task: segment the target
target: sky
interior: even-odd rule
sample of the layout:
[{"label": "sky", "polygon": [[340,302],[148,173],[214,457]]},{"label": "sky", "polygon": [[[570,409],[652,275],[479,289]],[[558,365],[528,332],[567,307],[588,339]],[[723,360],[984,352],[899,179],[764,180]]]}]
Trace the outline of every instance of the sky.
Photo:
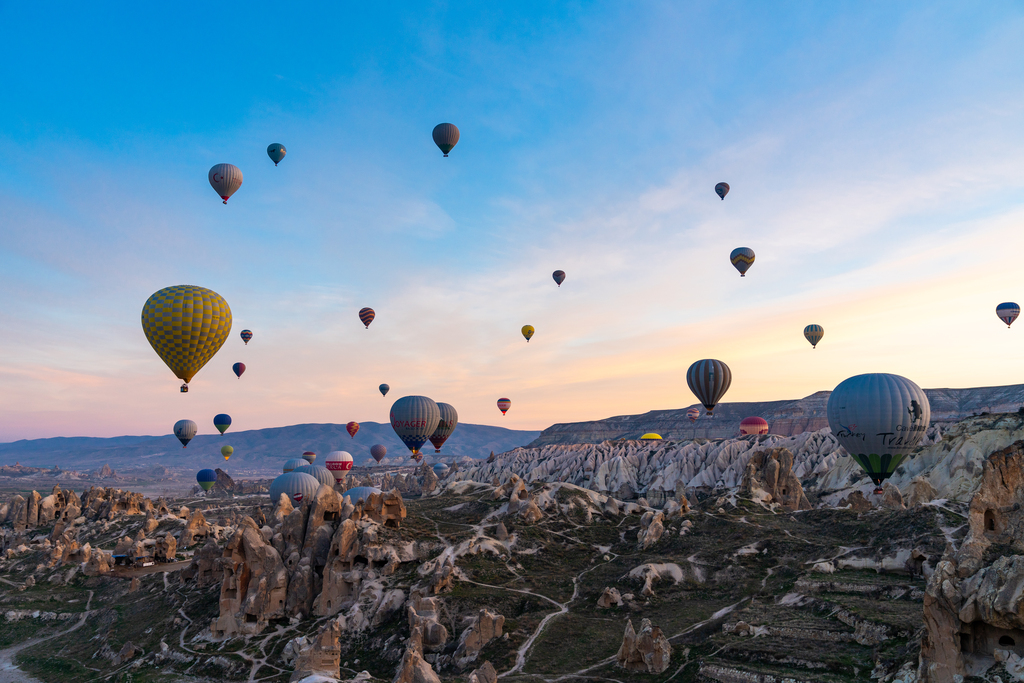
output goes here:
[{"label": "sky", "polygon": [[[930,389],[1024,383],[1024,330],[1007,329],[994,314],[997,303],[1024,300],[1019,261],[1024,234],[1024,5],[920,2],[492,3],[401,3],[165,6],[2,3],[4,100],[0,110],[0,439],[168,433],[176,419],[193,418],[207,434],[215,413],[231,413],[237,430],[311,422],[386,421],[392,400],[416,393],[455,405],[462,421],[523,429],[692,405],[685,369],[699,358],[720,358],[734,373],[725,402],[804,397],[862,372],[897,372]],[[208,286],[230,302],[234,322],[230,338],[184,393],[143,336],[139,314],[149,294],[176,283]],[[211,189],[206,171],[221,161],[240,166],[245,183],[225,206]],[[455,122],[462,136],[448,159],[433,144],[430,131],[439,122]],[[743,279],[727,260],[738,245],[753,248],[757,260]],[[286,145],[288,155],[276,168],[265,152],[273,141]],[[801,331],[814,322],[826,330],[814,351]],[[367,331],[356,315],[366,305],[378,315]],[[719,180],[733,187],[723,202],[713,192]],[[513,402],[504,418],[494,404],[500,396]],[[550,277],[556,268],[568,273],[560,289]],[[519,333],[525,323],[537,328],[528,344]],[[238,360],[248,368],[240,380],[229,369]],[[245,327],[255,334],[247,347],[237,335]]]}]

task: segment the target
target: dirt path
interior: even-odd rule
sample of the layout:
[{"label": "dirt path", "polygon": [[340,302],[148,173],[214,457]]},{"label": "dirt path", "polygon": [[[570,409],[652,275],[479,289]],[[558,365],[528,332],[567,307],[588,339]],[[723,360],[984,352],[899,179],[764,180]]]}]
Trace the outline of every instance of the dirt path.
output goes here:
[{"label": "dirt path", "polygon": [[64,631],[45,637],[32,639],[0,651],[0,683],[40,683],[37,679],[21,671],[14,662],[15,655],[22,650],[48,640],[69,634],[83,626],[90,613],[90,607],[94,592],[90,590],[86,607],[78,622]]}]

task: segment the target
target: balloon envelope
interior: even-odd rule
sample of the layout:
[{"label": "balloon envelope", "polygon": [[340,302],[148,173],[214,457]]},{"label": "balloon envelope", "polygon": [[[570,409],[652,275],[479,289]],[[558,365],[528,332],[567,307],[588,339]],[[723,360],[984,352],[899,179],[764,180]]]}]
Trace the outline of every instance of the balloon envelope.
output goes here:
[{"label": "balloon envelope", "polygon": [[305,500],[312,500],[321,484],[316,478],[307,473],[290,471],[277,477],[271,484],[269,492],[270,501],[274,504],[278,502],[282,493],[286,494],[294,505],[300,504]]},{"label": "balloon envelope", "polygon": [[230,332],[232,323],[231,311],[226,301],[218,294],[206,288],[188,285],[179,285],[162,289],[150,296],[142,311],[142,326],[147,339],[158,355],[177,377],[188,383],[192,378],[220,349]]},{"label": "balloon envelope", "polygon": [[695,423],[699,419],[700,415],[700,410],[695,407],[688,409],[686,414],[690,421]]},{"label": "balloon envelope", "polygon": [[336,482],[341,482],[352,468],[354,463],[352,456],[348,452],[342,451],[332,451],[325,457],[325,466],[332,474]]},{"label": "balloon envelope", "polygon": [[740,429],[741,435],[757,435],[766,434],[770,431],[767,421],[760,417],[745,417],[740,423]]},{"label": "balloon envelope", "polygon": [[511,405],[510,399],[506,398],[500,398],[497,402],[498,407],[501,411],[503,415],[507,413]]},{"label": "balloon envelope", "polygon": [[213,422],[215,427],[222,434],[229,428],[232,422],[231,417],[226,414],[219,414],[214,417]]},{"label": "balloon envelope", "polygon": [[355,504],[368,499],[370,495],[382,494],[382,490],[376,487],[371,487],[362,486],[350,488],[341,494],[342,497],[349,497],[351,503]]},{"label": "balloon envelope", "polygon": [[639,438],[642,440],[662,440],[662,438],[659,434],[655,433],[646,433]]},{"label": "balloon envelope", "polygon": [[379,386],[379,390],[382,395],[382,396],[386,396],[390,389],[389,385],[385,383],[384,383]]},{"label": "balloon envelope", "polygon": [[733,250],[730,255],[730,261],[740,273],[742,278],[745,274],[755,260],[755,255],[753,250],[747,247],[740,247]]},{"label": "balloon envelope", "polygon": [[725,363],[712,359],[705,359],[692,363],[687,372],[687,382],[689,387],[707,411],[708,416],[712,416],[714,408],[728,390],[731,383],[731,371]]},{"label": "balloon envelope", "polygon": [[204,491],[209,491],[213,486],[217,480],[217,476],[215,471],[211,469],[203,469],[198,472],[196,478],[198,483]]},{"label": "balloon envelope", "polygon": [[437,403],[440,417],[436,428],[429,439],[435,448],[435,452],[439,452],[445,442],[452,434],[458,423],[458,415],[456,409],[452,405],[445,403]]},{"label": "balloon envelope", "polygon": [[565,279],[566,275],[564,271],[561,270],[557,270],[553,272],[552,276],[554,280],[559,287]]},{"label": "balloon envelope", "polygon": [[316,453],[309,451],[305,451],[301,456],[303,460],[310,464],[314,463],[316,459]]},{"label": "balloon envelope", "polygon": [[213,188],[222,199],[225,205],[228,200],[240,187],[243,181],[242,177],[242,173],[238,167],[231,164],[222,163],[216,165],[211,168],[208,174],[208,178],[210,183]]},{"label": "balloon envelope", "polygon": [[450,469],[445,463],[439,463],[435,463],[432,467],[433,472],[438,478],[442,478],[449,473]]},{"label": "balloon envelope", "polygon": [[182,443],[184,448],[196,434],[198,429],[196,423],[191,420],[183,419],[175,423],[173,429],[174,436]]},{"label": "balloon envelope", "polygon": [[237,362],[232,366],[232,370],[239,379],[245,371],[247,367],[243,364],[245,363]]},{"label": "balloon envelope", "polygon": [[233,447],[229,445],[226,445],[221,447],[220,451],[226,462],[233,453]]},{"label": "balloon envelope", "polygon": [[1020,308],[1016,303],[1010,302],[1006,302],[997,306],[996,311],[998,317],[1009,327],[1020,314]]},{"label": "balloon envelope", "polygon": [[286,460],[283,466],[283,472],[287,473],[291,472],[297,468],[308,464],[306,461],[300,458],[291,458]]},{"label": "balloon envelope", "polygon": [[729,184],[724,182],[720,182],[716,184],[715,189],[716,194],[723,200],[730,190]]},{"label": "balloon envelope", "polygon": [[855,376],[842,381],[830,395],[827,406],[827,415],[830,427],[835,437],[879,488],[886,478],[890,477],[906,456],[912,452],[926,432],[930,422],[930,405],[924,391],[909,379],[893,374],[874,373]]},{"label": "balloon envelope", "polygon": [[535,332],[535,328],[531,325],[524,325],[521,330],[522,334],[525,338],[528,343]]},{"label": "balloon envelope", "polygon": [[346,429],[352,438],[353,438],[359,430],[360,426],[358,422],[352,421],[346,424]]},{"label": "balloon envelope", "polygon": [[816,344],[823,338],[824,330],[822,326],[814,324],[804,327],[804,335],[808,342],[812,344],[812,349],[816,348]]},{"label": "balloon envelope", "polygon": [[284,146],[279,143],[273,143],[267,147],[268,156],[273,160],[276,166],[285,156],[287,152]]},{"label": "balloon envelope", "polygon": [[440,410],[434,401],[424,396],[407,396],[401,398],[393,404],[390,414],[390,421],[396,434],[410,450],[414,456],[419,454],[419,450],[434,432],[440,420]]},{"label": "balloon envelope", "polygon": [[371,455],[378,464],[386,455],[387,451],[386,446],[380,444],[376,444],[370,448],[370,453]]},{"label": "balloon envelope", "polygon": [[443,123],[436,125],[432,132],[432,138],[435,143],[443,153],[443,157],[448,157],[448,154],[454,146],[458,143],[460,135],[460,131],[454,124],[448,123]]},{"label": "balloon envelope", "polygon": [[242,330],[240,334],[241,338],[246,345],[253,337],[253,333],[250,330],[246,329]]},{"label": "balloon envelope", "polygon": [[372,308],[364,307],[359,311],[358,316],[360,320],[365,326],[368,329],[370,323],[374,320],[375,316],[375,312]]},{"label": "balloon envelope", "polygon": [[317,479],[319,483],[328,486],[333,487],[335,483],[335,479],[332,472],[324,467],[310,464],[306,464],[296,468],[292,472],[299,472],[308,474]]}]

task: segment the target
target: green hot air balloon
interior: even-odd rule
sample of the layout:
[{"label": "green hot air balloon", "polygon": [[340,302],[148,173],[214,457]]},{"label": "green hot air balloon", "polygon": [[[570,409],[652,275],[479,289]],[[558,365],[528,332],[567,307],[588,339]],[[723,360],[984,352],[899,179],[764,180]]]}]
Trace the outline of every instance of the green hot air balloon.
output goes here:
[{"label": "green hot air balloon", "polygon": [[876,486],[875,492],[880,494],[882,482],[891,476],[907,455],[911,453],[923,437],[930,424],[930,406],[924,391],[909,379],[893,374],[873,373],[855,376],[842,381],[830,395],[827,406],[827,416],[831,430],[840,443],[869,476]]},{"label": "green hot air balloon", "polygon": [[233,453],[233,447],[229,445],[226,445],[221,447],[220,451],[226,462],[230,457]]}]

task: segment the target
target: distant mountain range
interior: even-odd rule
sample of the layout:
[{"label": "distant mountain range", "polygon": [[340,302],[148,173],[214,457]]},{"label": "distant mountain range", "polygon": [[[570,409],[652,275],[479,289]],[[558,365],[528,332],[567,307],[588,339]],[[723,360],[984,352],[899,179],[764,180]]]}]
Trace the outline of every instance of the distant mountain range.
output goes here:
[{"label": "distant mountain range", "polygon": [[[224,466],[220,446],[230,445],[235,449],[229,463],[233,472],[279,471],[284,459],[300,456],[304,450],[318,453],[318,464],[329,451],[344,450],[352,454],[357,465],[372,460],[369,455],[370,446],[378,443],[387,446],[389,459],[395,456],[408,458],[409,452],[388,423],[363,422],[355,438],[350,437],[344,424],[306,424],[256,430],[197,435],[184,450],[175,436],[125,436],[109,438],[65,437],[25,440],[0,444],[0,464],[46,467],[58,466],[62,469],[90,470],[108,464],[117,471],[137,466],[163,465],[169,468],[191,468]],[[521,431],[482,425],[460,424],[444,446],[441,456],[485,458],[492,452],[499,453],[528,443],[539,435],[539,431]],[[423,452],[433,454],[434,449],[428,442]]]},{"label": "distant mountain range", "polygon": [[[729,438],[739,434],[739,421],[748,416],[759,416],[769,422],[769,433],[788,436],[828,427],[826,408],[831,391],[820,391],[801,399],[764,402],[721,403],[715,409],[713,418],[708,418],[700,403],[679,409],[654,411],[639,415],[618,416],[587,422],[556,424],[544,430],[529,446],[534,447],[556,444],[597,443],[613,439],[636,439],[647,432],[654,432],[666,439],[682,440],[695,438]],[[1007,386],[960,389],[925,389],[931,408],[932,423],[955,421],[980,413],[1015,412],[1024,404],[1024,384]],[[691,406],[701,409],[701,418],[694,424],[687,418],[686,412]]]}]

